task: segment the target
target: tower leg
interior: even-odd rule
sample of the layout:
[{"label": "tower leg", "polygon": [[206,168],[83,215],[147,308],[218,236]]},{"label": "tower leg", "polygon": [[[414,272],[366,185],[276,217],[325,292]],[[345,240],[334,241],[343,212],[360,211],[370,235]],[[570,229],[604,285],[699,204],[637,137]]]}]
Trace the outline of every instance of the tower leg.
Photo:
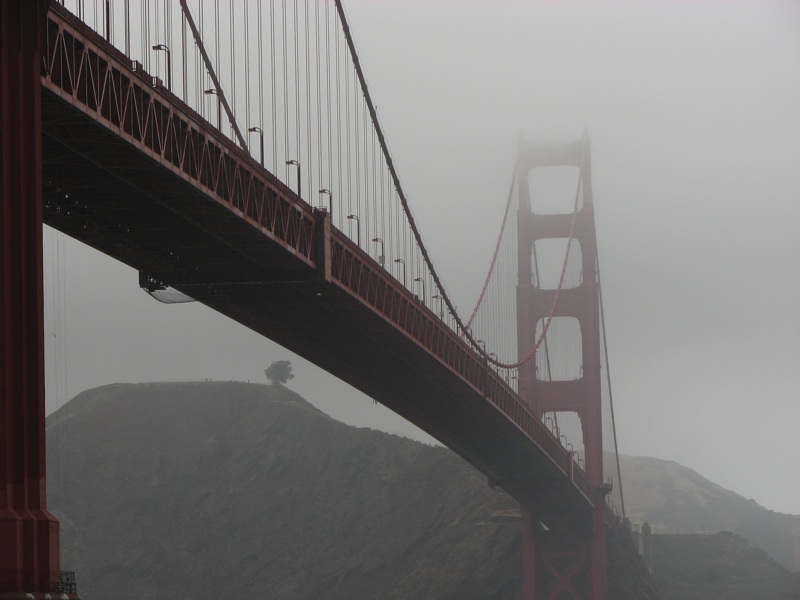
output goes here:
[{"label": "tower leg", "polygon": [[537,512],[521,507],[522,522],[523,600],[560,600],[565,597],[580,600],[606,600],[606,577],[604,508],[601,497],[599,507],[588,510],[584,508],[566,509],[563,503],[557,502],[548,508],[539,516]]},{"label": "tower leg", "polygon": [[537,596],[537,576],[536,551],[534,535],[535,531],[534,526],[539,524],[533,517],[530,511],[521,505],[522,527],[522,561],[523,583],[523,600],[536,600]]},{"label": "tower leg", "polygon": [[607,596],[607,577],[605,511],[605,500],[603,494],[598,492],[594,510],[592,515],[593,519],[591,538],[591,598],[594,600],[606,600]]},{"label": "tower leg", "polygon": [[0,4],[0,255],[2,270],[0,277],[0,599],[20,598],[37,599],[56,591],[59,575],[59,522],[46,511],[45,475],[45,438],[42,231],[41,46],[47,6],[40,0],[3,0]]}]

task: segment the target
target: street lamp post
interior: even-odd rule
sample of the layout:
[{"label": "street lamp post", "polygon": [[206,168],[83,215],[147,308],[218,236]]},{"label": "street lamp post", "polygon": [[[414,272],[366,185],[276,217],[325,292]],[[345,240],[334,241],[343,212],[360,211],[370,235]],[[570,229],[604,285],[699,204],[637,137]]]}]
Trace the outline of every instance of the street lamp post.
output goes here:
[{"label": "street lamp post", "polygon": [[402,264],[403,272],[403,284],[405,288],[406,286],[406,264],[404,259],[400,258],[394,260],[395,263]]},{"label": "street lamp post", "polygon": [[347,216],[348,221],[349,220],[354,220],[357,224],[357,244],[360,249],[360,221],[358,216],[354,214],[351,214]]},{"label": "street lamp post", "polygon": [[332,223],[332,208],[333,210],[332,192],[328,189],[324,188],[326,189],[320,189],[319,192],[321,194],[327,194],[329,198],[329,205],[328,209],[330,217]]},{"label": "street lamp post", "polygon": [[260,161],[262,168],[264,165],[264,134],[262,129],[257,126],[253,126],[248,129],[249,132],[255,132],[259,134],[260,138]]},{"label": "street lamp post", "polygon": [[421,284],[422,292],[422,303],[425,304],[425,297],[426,299],[425,292],[425,283],[423,278],[421,277],[416,277],[413,281],[418,282]]},{"label": "street lamp post", "polygon": [[297,195],[302,198],[301,187],[301,166],[299,162],[295,159],[291,159],[286,161],[286,165],[293,165],[297,167],[297,185],[298,183],[297,191]]},{"label": "street lamp post", "polygon": [[217,97],[217,129],[221,131],[221,98],[219,94],[217,89],[211,88],[203,91],[207,95],[216,95]]},{"label": "street lamp post", "polygon": [[444,315],[444,298],[440,295],[436,294],[431,297],[435,299],[439,300],[439,314],[441,320],[442,318],[443,321]]},{"label": "street lamp post", "polygon": [[378,257],[378,261],[381,266],[383,266],[385,261],[384,250],[384,241],[379,237],[375,237],[377,238],[372,238],[372,242],[380,244],[380,253]]},{"label": "street lamp post", "polygon": [[168,90],[172,91],[172,76],[171,59],[171,55],[170,50],[168,46],[164,44],[157,44],[152,46],[152,50],[157,51],[164,51],[166,54],[166,62],[167,82],[167,86]]}]

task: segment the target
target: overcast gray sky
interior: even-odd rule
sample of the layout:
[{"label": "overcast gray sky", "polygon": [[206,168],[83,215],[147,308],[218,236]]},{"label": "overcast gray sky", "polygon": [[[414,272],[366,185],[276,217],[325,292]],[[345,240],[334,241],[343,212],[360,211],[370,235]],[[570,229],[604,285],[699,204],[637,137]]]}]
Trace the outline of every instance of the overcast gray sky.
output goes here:
[{"label": "overcast gray sky", "polygon": [[[796,2],[499,2],[359,1],[344,3],[382,124],[413,210],[444,281],[461,307],[474,303],[501,218],[520,133],[537,140],[569,141],[587,128],[592,140],[593,183],[611,365],[621,452],[679,461],[718,483],[773,510],[800,514],[800,263],[800,5]],[[272,360],[291,358],[297,378],[289,385],[336,418],[416,437],[414,430],[380,406],[295,356],[198,304],[161,305],[139,291],[135,272],[68,240],[61,255],[50,250],[55,236],[46,232],[48,404],[50,410],[85,388],[120,381],[223,379],[263,381],[263,370]],[[66,269],[54,274],[52,265],[61,261]]]}]

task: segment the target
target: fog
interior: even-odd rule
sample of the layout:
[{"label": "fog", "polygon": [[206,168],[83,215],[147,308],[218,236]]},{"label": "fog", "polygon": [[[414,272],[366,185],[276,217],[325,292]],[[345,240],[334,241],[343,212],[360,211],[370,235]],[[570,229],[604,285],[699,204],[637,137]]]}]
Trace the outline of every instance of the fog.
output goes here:
[{"label": "fog", "polygon": [[[774,510],[800,514],[800,435],[800,267],[800,5],[793,2],[617,3],[360,1],[344,4],[377,111],[413,211],[445,285],[461,307],[474,303],[491,255],[514,164],[517,140],[572,141],[586,129],[592,140],[593,191],[620,452],[679,461],[721,485]],[[263,369],[275,360],[291,359],[296,377],[289,386],[338,419],[430,441],[426,436],[369,399],[287,351],[198,304],[161,305],[138,289],[137,273],[47,229],[45,235],[47,374],[47,399],[50,412],[83,389],[113,382],[214,379],[264,381]]]}]

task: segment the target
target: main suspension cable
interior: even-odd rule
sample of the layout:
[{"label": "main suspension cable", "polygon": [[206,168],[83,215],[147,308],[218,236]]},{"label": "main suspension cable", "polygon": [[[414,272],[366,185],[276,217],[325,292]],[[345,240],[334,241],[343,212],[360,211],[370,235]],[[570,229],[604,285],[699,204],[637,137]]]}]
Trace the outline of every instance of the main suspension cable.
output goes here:
[{"label": "main suspension cable", "polygon": [[[567,246],[563,262],[560,276],[551,307],[542,329],[541,333],[530,352],[524,358],[513,363],[504,363],[486,355],[485,351],[482,352],[487,361],[498,367],[510,369],[517,368],[527,363],[535,354],[544,340],[553,318],[560,294],[562,290],[571,249],[582,184],[582,178],[579,174],[571,217]],[[583,156],[580,163],[583,164]]]},{"label": "main suspension cable", "polygon": [[372,122],[375,128],[379,143],[383,153],[409,227],[425,263],[439,293],[455,322],[458,328],[469,341],[472,347],[488,361],[499,366],[505,366],[495,361],[477,342],[472,335],[469,329],[459,316],[453,303],[445,289],[422,240],[421,235],[411,212],[407,198],[404,192],[386,142],[385,136],[378,120],[374,104],[371,97],[344,11],[341,0],[335,0],[335,4],[342,26],[343,33],[352,57],[353,62]]},{"label": "main suspension cable", "polygon": [[502,241],[505,233],[505,229],[513,195],[513,191],[516,183],[517,169],[516,164],[511,179],[511,183],[500,230],[490,265],[481,292],[473,310],[466,324],[467,327],[470,327],[476,316],[483,301],[492,275],[494,271]]},{"label": "main suspension cable", "polygon": [[604,313],[601,279],[600,278],[599,254],[596,254],[596,265],[598,289],[600,307],[601,327],[606,368],[607,384],[609,399],[615,455],[622,516],[625,520],[626,515],[623,490],[617,438],[611,379]]}]

